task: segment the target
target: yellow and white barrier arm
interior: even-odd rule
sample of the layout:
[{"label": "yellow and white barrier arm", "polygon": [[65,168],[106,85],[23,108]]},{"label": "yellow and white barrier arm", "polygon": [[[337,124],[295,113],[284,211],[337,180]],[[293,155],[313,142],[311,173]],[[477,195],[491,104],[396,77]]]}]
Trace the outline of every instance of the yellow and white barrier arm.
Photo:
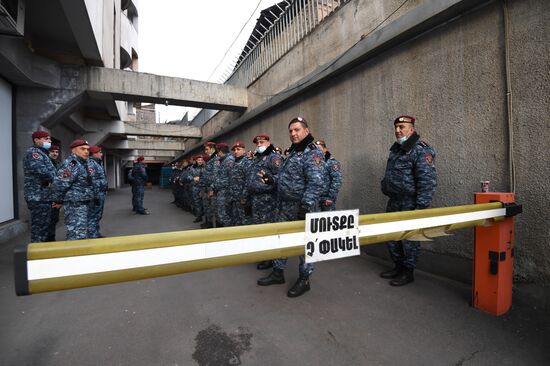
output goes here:
[{"label": "yellow and white barrier arm", "polygon": [[[14,250],[15,287],[17,295],[24,295],[137,280],[255,262],[276,258],[304,255],[304,221],[290,222],[175,232],[44,243],[32,243]],[[507,214],[507,209],[501,202],[401,212],[360,215],[359,235],[361,246],[399,239],[424,240],[443,235],[450,231],[481,225],[489,225],[495,220],[502,220]]]}]

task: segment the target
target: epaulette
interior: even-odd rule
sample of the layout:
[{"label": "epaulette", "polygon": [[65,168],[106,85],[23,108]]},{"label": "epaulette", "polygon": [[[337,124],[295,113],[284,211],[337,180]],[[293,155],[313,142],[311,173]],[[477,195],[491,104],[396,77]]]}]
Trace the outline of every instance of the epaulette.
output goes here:
[{"label": "epaulette", "polygon": [[69,164],[71,167],[75,167],[78,163],[77,161],[73,159],[73,160],[70,161]]},{"label": "epaulette", "polygon": [[315,150],[317,147],[317,146],[314,142],[310,142],[312,143],[308,144],[308,146],[311,150]]},{"label": "epaulette", "polygon": [[419,143],[417,143],[423,147],[431,147],[429,144],[424,141],[419,141]]}]

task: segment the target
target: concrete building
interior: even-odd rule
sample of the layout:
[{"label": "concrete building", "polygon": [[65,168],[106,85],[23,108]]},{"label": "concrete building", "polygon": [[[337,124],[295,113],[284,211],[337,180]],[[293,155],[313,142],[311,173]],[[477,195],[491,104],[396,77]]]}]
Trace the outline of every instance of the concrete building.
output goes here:
[{"label": "concrete building", "polygon": [[31,133],[38,129],[49,130],[54,142],[61,146],[61,157],[69,155],[69,143],[76,138],[86,138],[90,144],[104,146],[106,167],[110,188],[115,189],[124,183],[125,170],[138,155],[145,155],[148,161],[160,165],[185,151],[183,138],[201,138],[201,130],[194,126],[155,123],[154,110],[140,109],[141,102],[210,106],[220,109],[241,110],[247,106],[246,91],[241,88],[141,73],[137,73],[139,53],[138,41],[139,7],[137,0],[55,0],[46,2],[37,0],[7,0],[0,3],[0,137],[2,169],[9,177],[0,183],[0,241],[5,241],[27,227],[28,213],[23,197],[22,156],[31,143]]},{"label": "concrete building", "polygon": [[[0,221],[3,233],[0,238],[8,238],[10,231],[17,231],[23,228],[28,215],[22,195],[22,172],[21,159],[27,147],[31,145],[30,132],[39,129],[48,130],[55,142],[60,143],[63,158],[69,153],[68,146],[73,139],[79,137],[89,138],[91,144],[102,143],[110,135],[98,133],[102,127],[112,121],[126,121],[134,111],[132,104],[94,95],[85,91],[82,76],[90,65],[105,68],[132,69],[137,67],[138,52],[137,35],[138,13],[136,1],[105,0],[101,1],[64,1],[12,0],[3,2],[1,11],[3,24],[0,34],[0,103],[8,108],[1,108],[2,119],[0,135],[5,153],[1,156],[3,170],[10,173],[12,186],[4,183],[0,189],[3,200]],[[110,183],[114,188],[120,184],[120,170],[122,162],[117,155],[107,151],[106,164]]]}]

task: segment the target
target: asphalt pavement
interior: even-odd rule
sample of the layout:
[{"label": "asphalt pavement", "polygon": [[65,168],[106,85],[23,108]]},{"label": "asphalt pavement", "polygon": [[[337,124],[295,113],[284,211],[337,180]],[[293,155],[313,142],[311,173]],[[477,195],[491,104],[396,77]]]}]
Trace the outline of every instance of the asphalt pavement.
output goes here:
[{"label": "asphalt pavement", "polygon": [[[14,245],[27,242],[31,236],[27,233],[0,247],[0,365],[328,365],[550,365],[550,314],[517,296],[509,313],[498,318],[469,307],[471,286],[417,271],[414,283],[395,289],[377,275],[390,264],[366,255],[318,263],[311,280],[312,290],[299,298],[289,299],[285,293],[297,278],[297,258],[289,260],[285,284],[260,288],[255,281],[269,271],[259,271],[251,264],[133,282],[20,297],[14,295],[12,253]],[[171,204],[171,191],[154,188],[145,192],[145,204],[152,214],[148,216],[135,215],[131,210],[131,191],[125,188],[109,193],[102,223],[103,235],[112,236],[199,229],[193,216]],[[58,227],[58,238],[64,238],[65,232],[62,223]]]}]

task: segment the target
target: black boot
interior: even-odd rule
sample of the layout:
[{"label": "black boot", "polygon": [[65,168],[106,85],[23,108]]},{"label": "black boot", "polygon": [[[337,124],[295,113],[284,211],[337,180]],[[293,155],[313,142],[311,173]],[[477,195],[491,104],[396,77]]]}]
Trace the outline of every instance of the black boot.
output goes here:
[{"label": "black boot", "polygon": [[207,222],[202,223],[200,226],[200,227],[204,229],[211,228],[213,227],[212,223],[207,221]]},{"label": "black boot", "polygon": [[401,275],[403,271],[403,265],[399,263],[396,263],[394,268],[391,270],[380,273],[380,277],[384,278],[385,279],[392,279],[397,277]]},{"label": "black boot", "polygon": [[404,268],[401,274],[390,282],[390,285],[395,286],[402,286],[414,281],[414,274],[413,276],[414,269],[412,268]]},{"label": "black boot", "polygon": [[287,292],[287,296],[293,298],[293,297],[297,297],[302,295],[306,292],[310,290],[310,288],[309,277],[307,277],[300,275],[300,276],[296,282],[291,289]]},{"label": "black boot", "polygon": [[193,222],[194,223],[202,222],[203,218],[202,220],[202,216],[198,216]]},{"label": "black boot", "polygon": [[270,260],[268,261],[263,261],[257,264],[257,269],[259,270],[263,270],[271,268],[273,266],[273,262]]},{"label": "black boot", "polygon": [[260,278],[256,283],[260,286],[267,286],[275,284],[283,284],[285,283],[284,272],[283,270],[274,268],[272,272],[266,277]]}]

